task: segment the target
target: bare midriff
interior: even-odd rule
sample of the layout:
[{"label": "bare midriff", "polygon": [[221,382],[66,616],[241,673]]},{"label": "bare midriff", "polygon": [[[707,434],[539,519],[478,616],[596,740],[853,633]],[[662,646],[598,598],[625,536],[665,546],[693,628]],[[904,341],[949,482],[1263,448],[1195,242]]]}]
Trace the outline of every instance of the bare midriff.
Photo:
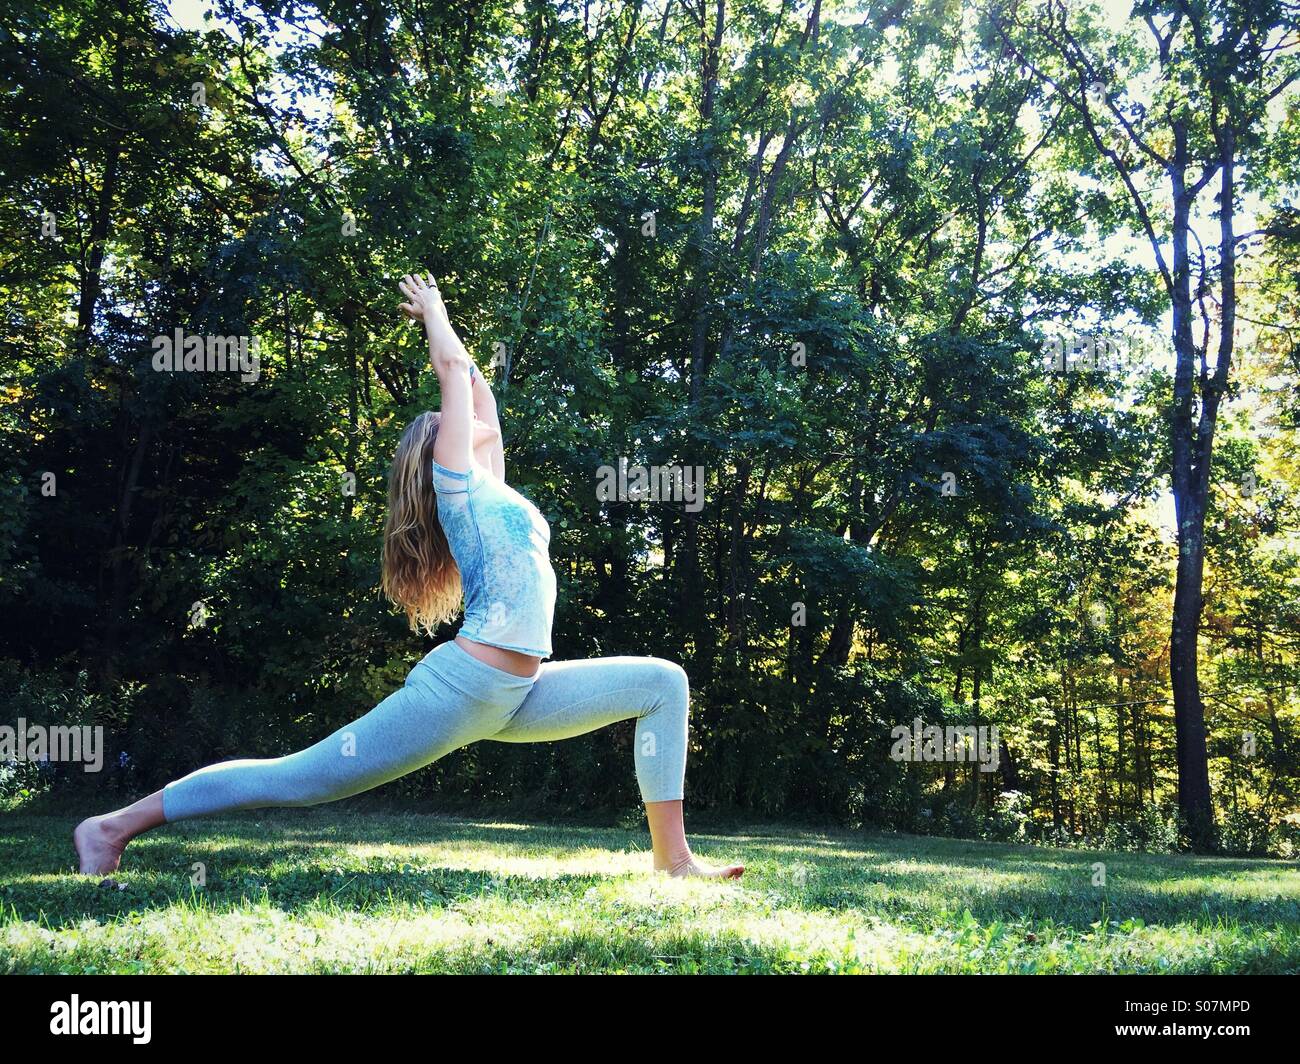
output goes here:
[{"label": "bare midriff", "polygon": [[454,641],[476,659],[501,670],[523,678],[537,674],[541,661],[540,657],[476,642],[457,634]]}]

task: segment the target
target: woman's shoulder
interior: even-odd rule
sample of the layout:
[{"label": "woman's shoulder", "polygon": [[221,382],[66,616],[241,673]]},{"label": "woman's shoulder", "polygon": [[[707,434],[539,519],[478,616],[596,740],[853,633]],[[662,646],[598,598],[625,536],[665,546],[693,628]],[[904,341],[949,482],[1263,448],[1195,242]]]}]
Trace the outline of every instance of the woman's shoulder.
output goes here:
[{"label": "woman's shoulder", "polygon": [[433,459],[432,463],[432,480],[435,491],[438,495],[465,495],[476,491],[484,484],[485,480],[490,474],[471,460],[467,470],[457,470],[443,465]]},{"label": "woman's shoulder", "polygon": [[434,489],[440,494],[464,494],[474,492],[485,486],[494,489],[514,490],[503,478],[499,477],[489,468],[472,459],[466,471],[456,471],[442,465],[435,460],[432,464]]}]

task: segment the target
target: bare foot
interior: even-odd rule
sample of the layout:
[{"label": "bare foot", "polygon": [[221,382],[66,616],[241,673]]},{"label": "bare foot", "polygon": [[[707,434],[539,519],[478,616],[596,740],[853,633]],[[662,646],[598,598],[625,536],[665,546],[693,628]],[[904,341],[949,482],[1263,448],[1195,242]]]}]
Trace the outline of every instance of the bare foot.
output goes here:
[{"label": "bare foot", "polygon": [[714,879],[738,879],[744,874],[744,865],[729,865],[719,868],[699,864],[692,855],[667,869],[656,869],[660,871],[665,871],[674,878],[692,877]]},{"label": "bare foot", "polygon": [[73,841],[78,855],[81,874],[103,874],[117,870],[125,843],[120,841],[106,824],[107,816],[95,816],[82,821],[74,830]]}]

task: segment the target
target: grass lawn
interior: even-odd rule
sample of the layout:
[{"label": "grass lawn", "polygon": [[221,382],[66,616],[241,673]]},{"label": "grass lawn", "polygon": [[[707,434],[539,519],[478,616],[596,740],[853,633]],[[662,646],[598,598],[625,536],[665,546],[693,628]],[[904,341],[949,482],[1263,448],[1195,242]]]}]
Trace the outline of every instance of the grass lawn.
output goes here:
[{"label": "grass lawn", "polygon": [[[177,823],[136,840],[113,887],[72,873],[71,818],[0,814],[0,973],[273,972],[938,972],[964,973],[1175,972],[1300,972],[1300,871],[1286,862],[1097,853],[904,836],[809,831],[766,826],[692,838],[704,859],[742,859],[749,869],[739,885],[673,881],[650,873],[644,831],[311,809]],[[1106,886],[1093,886],[1095,861],[1105,863]],[[206,886],[191,885],[195,863],[204,865]]]}]

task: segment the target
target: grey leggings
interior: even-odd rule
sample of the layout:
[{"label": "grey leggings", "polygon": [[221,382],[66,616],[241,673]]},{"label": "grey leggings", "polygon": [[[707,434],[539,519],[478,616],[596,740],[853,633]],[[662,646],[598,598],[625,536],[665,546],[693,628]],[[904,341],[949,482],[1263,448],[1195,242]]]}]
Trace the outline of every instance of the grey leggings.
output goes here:
[{"label": "grey leggings", "polygon": [[409,674],[404,685],[364,716],[304,750],[280,758],[232,760],[205,767],[167,785],[163,791],[164,817],[169,821],[241,809],[313,805],[348,797],[405,775],[475,741],[544,742],[573,737],[624,719],[637,718],[633,759],[642,798],[648,802],[683,798],[689,692],[686,674],[680,666],[654,657],[623,657],[544,663],[535,677],[516,677],[474,658],[453,641],[436,646]]}]

